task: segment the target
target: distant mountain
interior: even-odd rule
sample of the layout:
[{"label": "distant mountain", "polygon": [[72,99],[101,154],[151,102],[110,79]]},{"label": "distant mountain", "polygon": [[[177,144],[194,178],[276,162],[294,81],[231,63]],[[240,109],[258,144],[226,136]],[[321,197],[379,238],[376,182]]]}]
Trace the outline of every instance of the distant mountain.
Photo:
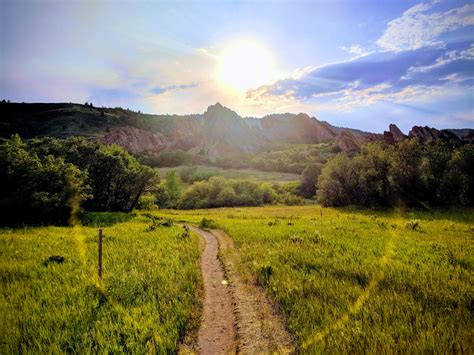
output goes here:
[{"label": "distant mountain", "polygon": [[45,104],[41,103],[9,103],[1,102],[0,107],[0,136],[8,137],[15,132],[26,138],[38,136],[52,136],[62,138],[73,135],[85,136],[100,140],[107,144],[118,144],[133,153],[169,151],[180,150],[205,157],[209,160],[226,157],[237,157],[241,154],[270,150],[277,144],[306,144],[333,143],[339,150],[346,151],[357,150],[364,141],[384,141],[391,143],[410,137],[423,141],[444,140],[459,143],[472,140],[474,133],[472,129],[454,130],[437,130],[433,128],[415,126],[406,137],[395,125],[390,125],[389,131],[379,134],[335,126],[303,113],[295,114],[272,114],[259,118],[249,117],[243,118],[233,111],[217,103],[209,107],[203,114],[187,115],[151,115],[120,108],[102,108],[70,103]]}]

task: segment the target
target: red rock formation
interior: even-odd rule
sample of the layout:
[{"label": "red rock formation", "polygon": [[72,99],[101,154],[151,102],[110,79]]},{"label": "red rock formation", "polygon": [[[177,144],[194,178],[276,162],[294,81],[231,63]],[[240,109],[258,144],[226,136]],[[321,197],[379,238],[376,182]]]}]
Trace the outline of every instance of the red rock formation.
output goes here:
[{"label": "red rock formation", "polygon": [[353,134],[348,131],[341,131],[335,138],[335,145],[345,152],[357,150],[360,148],[360,142],[355,138]]},{"label": "red rock formation", "polygon": [[388,144],[395,144],[395,139],[393,133],[388,131],[384,131],[384,142]]},{"label": "red rock formation", "polygon": [[462,144],[462,140],[455,134],[447,130],[438,130],[434,128],[431,128],[427,126],[423,127],[419,126],[414,126],[409,133],[408,138],[414,138],[418,139],[421,143],[428,143],[436,141],[442,141],[447,142],[453,146],[457,146]]},{"label": "red rock formation", "polygon": [[282,141],[290,143],[320,143],[330,140],[336,136],[336,134],[326,122],[322,122],[305,114],[301,113],[297,115],[275,115],[267,116],[261,119],[261,130],[264,136],[271,141]]},{"label": "red rock formation", "polygon": [[405,136],[400,129],[394,124],[390,124],[389,127],[389,131],[392,135],[395,142],[401,141],[402,140],[406,138],[406,134]]},{"label": "red rock formation", "polygon": [[100,139],[105,144],[118,144],[128,151],[133,153],[137,153],[145,151],[158,151],[166,147],[166,139],[161,133],[154,133],[129,126],[110,129],[112,130]]}]

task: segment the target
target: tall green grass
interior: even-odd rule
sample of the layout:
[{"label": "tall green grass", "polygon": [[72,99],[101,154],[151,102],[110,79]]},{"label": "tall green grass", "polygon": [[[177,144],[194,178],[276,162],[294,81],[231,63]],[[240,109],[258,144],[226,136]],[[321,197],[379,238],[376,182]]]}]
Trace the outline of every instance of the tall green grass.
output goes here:
[{"label": "tall green grass", "polygon": [[196,310],[196,290],[200,283],[198,238],[193,234],[183,237],[183,230],[179,227],[159,227],[149,232],[145,231],[151,222],[147,217],[114,216],[108,214],[101,217],[97,214],[89,217],[89,224],[104,226],[103,259],[103,281],[97,282],[97,227],[44,227],[0,230],[0,353],[28,352],[32,353],[83,352],[120,352],[143,353],[148,351],[163,353],[176,351],[183,336],[191,316]]},{"label": "tall green grass", "polygon": [[322,209],[316,206],[224,209],[185,212],[169,211],[159,212],[168,217],[199,223],[204,217],[212,220],[234,238],[241,255],[240,266],[242,271],[252,273],[270,297],[277,302],[301,351],[313,353],[367,352],[374,353],[400,352],[405,353],[459,352],[470,353],[474,352],[474,277],[474,211],[431,212],[363,211],[355,209]]}]

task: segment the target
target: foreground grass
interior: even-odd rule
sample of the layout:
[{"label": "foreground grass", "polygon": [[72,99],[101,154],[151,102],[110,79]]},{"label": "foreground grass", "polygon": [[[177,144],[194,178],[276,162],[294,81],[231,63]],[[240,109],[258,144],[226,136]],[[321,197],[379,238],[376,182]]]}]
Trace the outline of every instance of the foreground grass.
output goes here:
[{"label": "foreground grass", "polygon": [[163,211],[159,214],[198,224],[203,217],[214,219],[218,226],[233,237],[241,254],[241,270],[255,275],[268,294],[278,303],[299,348],[305,352],[422,352],[459,352],[472,353],[474,349],[474,291],[473,287],[474,249],[474,211],[400,213],[396,212],[368,212],[346,209],[322,209],[316,206],[201,210],[197,211]]},{"label": "foreground grass", "polygon": [[[196,309],[196,289],[200,284],[198,238],[193,235],[182,239],[182,227],[159,227],[147,232],[151,219],[123,215],[118,218],[108,214],[102,222],[100,217],[90,218],[90,224],[107,225],[104,229],[103,258],[104,262],[103,282],[97,283],[97,227],[44,227],[0,230],[0,353],[30,352],[35,353],[80,352],[122,352],[143,353],[147,351],[164,353],[176,351],[192,314]],[[64,262],[47,262],[50,256],[64,256]]]}]

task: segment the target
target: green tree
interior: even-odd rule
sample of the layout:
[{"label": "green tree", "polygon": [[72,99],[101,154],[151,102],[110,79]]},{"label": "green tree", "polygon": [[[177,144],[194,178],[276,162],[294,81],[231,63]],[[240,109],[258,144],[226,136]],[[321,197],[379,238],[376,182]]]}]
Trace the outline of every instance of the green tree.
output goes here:
[{"label": "green tree", "polygon": [[169,199],[167,207],[170,208],[177,208],[179,200],[181,196],[181,182],[179,177],[176,172],[173,170],[166,173],[164,187]]},{"label": "green tree", "polygon": [[357,171],[359,182],[359,194],[358,199],[361,204],[370,206],[379,205],[388,205],[392,203],[393,193],[393,188],[390,177],[392,164],[394,158],[393,147],[380,142],[366,143],[362,148],[360,153],[354,159],[354,166]]},{"label": "green tree", "polygon": [[358,171],[354,163],[347,155],[340,153],[330,160],[328,162],[323,169],[318,181],[317,187],[318,191],[318,197],[321,203],[326,206],[343,206],[358,203],[359,180]]},{"label": "green tree", "polygon": [[[426,147],[422,156],[420,169],[422,182],[423,182],[426,195],[426,200],[433,205],[449,203],[450,198],[445,190],[447,186],[446,176],[450,167],[450,163],[452,156],[452,150],[442,143],[437,142]],[[459,179],[455,176],[455,181]]]},{"label": "green tree", "polygon": [[186,189],[182,195],[178,205],[179,208],[186,209],[205,208],[210,206],[209,196],[210,194],[210,186],[209,182],[205,181],[200,181],[195,183]]},{"label": "green tree", "polygon": [[396,147],[390,174],[392,179],[394,190],[398,200],[397,203],[412,206],[421,205],[426,196],[425,189],[422,179],[422,169],[421,169],[423,153],[423,146],[415,139],[414,139],[400,141]]},{"label": "green tree", "polygon": [[73,164],[81,170],[87,173],[87,183],[91,188],[92,198],[85,202],[84,207],[89,210],[100,211],[129,211],[136,207],[140,196],[156,183],[158,176],[153,169],[139,164],[137,160],[122,148],[116,145],[106,146],[97,141],[91,141],[81,137],[73,137],[65,140],[50,138],[34,139],[28,142],[30,149],[41,158],[50,155],[62,158],[67,162]]},{"label": "green tree", "polygon": [[236,201],[236,195],[235,191],[233,187],[229,185],[223,187],[216,197],[215,202],[215,206],[218,207],[233,207]]},{"label": "green tree", "polygon": [[28,146],[18,135],[14,135],[10,140],[4,140],[0,145],[0,217],[2,224],[35,223],[75,223],[83,201],[90,197],[89,193],[89,187],[86,183],[87,173],[80,170],[72,164],[65,162],[63,158],[50,155],[39,157],[35,152],[31,152]]},{"label": "green tree", "polygon": [[301,175],[300,182],[298,190],[299,195],[305,198],[311,198],[315,196],[316,192],[317,181],[320,174],[321,174],[322,168],[320,164],[309,164],[303,171]]}]

